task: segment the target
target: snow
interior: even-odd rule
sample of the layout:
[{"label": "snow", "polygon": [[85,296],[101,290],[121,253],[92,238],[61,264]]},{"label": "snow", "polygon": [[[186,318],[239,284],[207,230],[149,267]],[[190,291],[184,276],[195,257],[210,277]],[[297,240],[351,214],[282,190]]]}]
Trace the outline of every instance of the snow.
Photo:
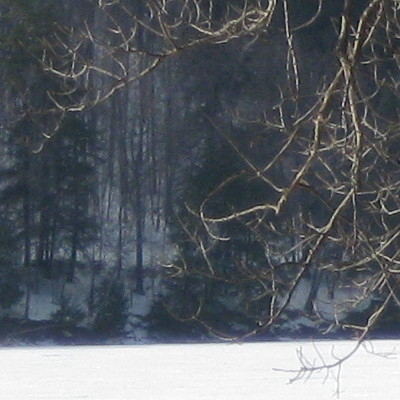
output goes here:
[{"label": "snow", "polygon": [[[317,313],[327,320],[332,321],[340,320],[346,317],[348,313],[356,311],[360,312],[366,310],[370,304],[372,297],[365,293],[366,288],[365,285],[355,285],[354,283],[348,286],[337,284],[334,289],[331,297],[326,281],[321,281],[319,285],[316,297],[314,300],[314,307]],[[311,288],[311,283],[309,279],[302,279],[294,292],[290,302],[289,308],[295,310],[304,311],[305,307]],[[309,320],[308,322],[300,321],[300,324],[307,326],[316,326]]]},{"label": "snow", "polygon": [[[325,399],[334,398],[337,381],[323,373],[314,374],[308,378],[288,385],[288,380],[293,377],[293,373],[277,371],[276,369],[296,369],[300,365],[296,353],[301,347],[303,353],[312,360],[318,359],[316,349],[326,357],[344,354],[356,344],[352,341],[327,341],[314,343],[308,342],[269,342],[239,345],[234,344],[160,345],[58,347],[24,348],[4,348],[0,350],[1,365],[0,370],[0,398],[5,400],[12,399],[61,399],[85,399],[196,400],[204,399],[239,400],[247,399],[302,400]],[[340,378],[340,399],[348,400],[372,399],[398,400],[400,395],[400,341],[375,341],[362,348],[342,367]],[[337,376],[338,370],[333,370],[333,377]]]}]

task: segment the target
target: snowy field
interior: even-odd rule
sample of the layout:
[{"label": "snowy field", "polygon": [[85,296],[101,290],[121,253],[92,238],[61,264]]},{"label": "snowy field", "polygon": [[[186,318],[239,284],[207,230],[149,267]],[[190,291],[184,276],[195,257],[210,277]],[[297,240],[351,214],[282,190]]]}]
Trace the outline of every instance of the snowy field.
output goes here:
[{"label": "snowy field", "polygon": [[[290,342],[246,344],[164,345],[53,347],[29,348],[4,348],[0,350],[1,363],[0,376],[0,400],[15,399],[21,400],[38,399],[100,399],[177,400],[219,399],[228,400],[306,400],[336,398],[337,382],[335,378],[339,370],[332,371],[332,375],[327,378],[325,373],[315,374],[308,378],[288,385],[288,380],[293,377],[293,373],[281,372],[275,369],[295,369],[300,365],[296,353],[299,349],[311,360],[318,359],[318,351],[326,359],[345,354],[355,343],[348,341],[327,342]],[[340,399],[347,400],[369,399],[374,400],[398,400],[400,396],[400,341],[374,341],[359,350],[341,369],[339,382]]]}]

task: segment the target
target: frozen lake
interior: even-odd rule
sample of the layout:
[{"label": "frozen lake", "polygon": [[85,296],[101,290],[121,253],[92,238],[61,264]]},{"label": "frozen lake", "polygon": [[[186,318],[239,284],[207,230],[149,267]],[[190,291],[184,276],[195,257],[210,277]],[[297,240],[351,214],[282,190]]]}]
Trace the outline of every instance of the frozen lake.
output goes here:
[{"label": "frozen lake", "polygon": [[[300,348],[310,360],[319,359],[316,349],[325,357],[344,355],[356,343],[348,341],[327,342],[271,342],[252,344],[145,345],[129,346],[103,346],[20,348],[0,348],[1,365],[0,374],[0,400],[15,399],[21,400],[36,399],[83,399],[188,400],[208,399],[245,400],[306,400],[335,398],[336,382],[332,376],[326,379],[326,373],[315,374],[308,378],[288,385],[288,380],[295,374],[278,371],[274,369],[295,369],[300,365],[296,353]],[[369,342],[363,347],[342,367],[340,381],[340,398],[346,400],[370,399],[375,400],[398,400],[400,396],[400,341],[382,341]],[[333,377],[339,371],[333,370]]]}]

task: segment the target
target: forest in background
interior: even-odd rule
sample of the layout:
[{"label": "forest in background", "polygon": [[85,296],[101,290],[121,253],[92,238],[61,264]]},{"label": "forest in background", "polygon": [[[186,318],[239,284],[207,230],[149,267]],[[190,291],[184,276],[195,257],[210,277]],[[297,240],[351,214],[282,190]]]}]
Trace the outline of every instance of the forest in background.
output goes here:
[{"label": "forest in background", "polygon": [[31,319],[31,301],[51,282],[52,323],[62,327],[85,326],[107,335],[141,327],[165,337],[201,337],[250,338],[265,334],[281,335],[292,329],[302,332],[296,322],[313,334],[353,331],[363,339],[374,329],[395,330],[400,320],[398,291],[400,266],[398,218],[399,208],[398,89],[399,3],[394,0],[322,1],[268,0],[60,1],[0,0],[1,149],[0,182],[0,301],[4,320]]}]

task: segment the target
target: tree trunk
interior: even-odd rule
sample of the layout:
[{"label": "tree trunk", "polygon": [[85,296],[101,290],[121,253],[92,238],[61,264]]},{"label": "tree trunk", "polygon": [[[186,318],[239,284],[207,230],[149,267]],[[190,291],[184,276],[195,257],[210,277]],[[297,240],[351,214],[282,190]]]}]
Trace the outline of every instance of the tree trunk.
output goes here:
[{"label": "tree trunk", "polygon": [[123,208],[122,204],[120,204],[119,209],[118,222],[118,226],[119,230],[118,232],[117,259],[117,277],[119,281],[121,274],[123,262],[123,212]]},{"label": "tree trunk", "polygon": [[29,154],[25,154],[24,168],[25,178],[25,194],[23,198],[23,215],[24,237],[24,259],[23,263],[26,280],[26,290],[25,305],[24,318],[29,320],[29,312],[33,278],[32,273],[31,250],[31,199],[30,176],[30,170],[31,166],[30,163]]},{"label": "tree trunk", "polygon": [[67,281],[72,282],[74,278],[75,274],[75,270],[77,259],[77,254],[79,243],[78,244],[79,238],[79,227],[77,224],[79,213],[79,199],[77,195],[74,199],[74,219],[72,227],[71,240],[71,250],[69,266],[67,276]]},{"label": "tree trunk", "polygon": [[144,221],[144,217],[145,213],[144,208],[142,197],[143,196],[142,189],[142,173],[143,151],[143,132],[139,132],[139,142],[136,163],[136,170],[135,168],[136,177],[135,181],[136,185],[136,211],[136,280],[136,291],[140,294],[144,295],[144,279],[143,256],[143,241]]},{"label": "tree trunk", "polygon": [[305,306],[305,312],[308,313],[312,313],[313,311],[314,306],[314,302],[317,296],[319,288],[321,275],[321,271],[318,269],[314,269],[314,270],[311,274],[311,285],[308,297]]}]

